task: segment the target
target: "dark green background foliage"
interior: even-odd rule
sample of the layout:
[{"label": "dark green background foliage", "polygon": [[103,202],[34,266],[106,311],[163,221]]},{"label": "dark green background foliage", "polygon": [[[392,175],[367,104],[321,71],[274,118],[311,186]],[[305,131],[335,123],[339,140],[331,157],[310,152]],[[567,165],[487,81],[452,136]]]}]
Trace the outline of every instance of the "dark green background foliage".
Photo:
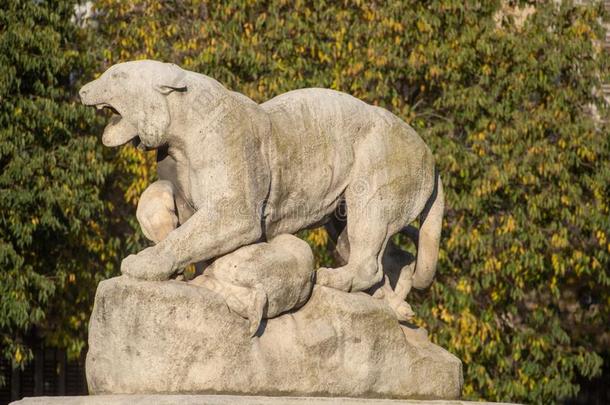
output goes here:
[{"label": "dark green background foliage", "polygon": [[69,22],[73,13],[73,2],[4,1],[0,10],[0,308],[0,346],[4,357],[13,358],[20,367],[32,356],[27,340],[33,327],[51,344],[66,347],[72,355],[79,353],[84,346],[92,299],[97,283],[115,272],[119,240],[108,232],[113,221],[105,219],[110,205],[102,194],[112,170],[109,158],[104,156],[101,144],[95,135],[97,119],[94,112],[80,105],[76,96],[76,82],[80,75],[94,70],[94,59],[86,52],[87,34]]},{"label": "dark green background foliage", "polygon": [[[33,322],[49,328],[51,318],[63,325],[78,303],[64,293],[67,274],[77,274],[80,321],[60,344],[80,343],[96,280],[115,269],[124,249],[136,249],[138,238],[127,244],[117,239],[129,227],[105,223],[103,212],[116,212],[124,196],[131,204],[154,175],[153,159],[127,147],[108,165],[101,154],[99,143],[75,134],[92,133],[93,115],[66,101],[74,90],[69,77],[89,79],[113,63],[143,57],[170,61],[209,75],[260,102],[291,89],[314,86],[335,88],[385,107],[415,127],[435,153],[448,197],[437,281],[429,292],[412,294],[409,299],[433,340],[464,360],[465,398],[548,404],[577,393],[576,377],[599,374],[602,352],[609,347],[610,189],[610,142],[606,123],[607,109],[600,95],[601,83],[607,82],[608,58],[600,46],[602,7],[540,2],[525,21],[500,1],[263,1],[231,0],[222,2],[188,1],[98,0],[96,24],[79,30],[69,23],[68,11],[44,19],[55,35],[31,42],[24,40],[36,34],[22,28],[32,13],[20,17],[13,11],[3,11],[2,23],[14,19],[2,33],[2,68],[9,84],[2,83],[2,200],[2,276],[0,288],[23,299],[3,303],[0,322],[7,322],[6,342],[29,325],[12,314],[15,308],[38,308]],[[47,77],[41,88],[10,84],[24,77],[24,69],[9,70],[43,45],[54,50],[52,57],[35,64],[37,81]],[[323,230],[306,233],[321,262],[330,261]],[[56,175],[33,164],[39,158],[44,168],[64,150],[70,163]],[[64,313],[44,304],[44,297],[62,290]],[[45,100],[53,107],[16,114],[17,103],[41,103]],[[102,186],[115,191],[112,207],[103,207],[99,201]],[[98,63],[94,68],[87,56],[73,54],[73,48],[88,49]],[[57,193],[53,184],[66,185],[73,194]],[[45,172],[42,183],[36,183],[35,169]],[[15,346],[9,344],[5,354],[15,356]],[[15,280],[20,277],[27,286],[20,288]]]}]

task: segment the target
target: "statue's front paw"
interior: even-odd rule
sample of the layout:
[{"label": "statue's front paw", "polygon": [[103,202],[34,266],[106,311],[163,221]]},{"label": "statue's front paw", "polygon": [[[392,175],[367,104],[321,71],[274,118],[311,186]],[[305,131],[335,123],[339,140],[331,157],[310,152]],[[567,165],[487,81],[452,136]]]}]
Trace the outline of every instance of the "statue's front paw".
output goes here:
[{"label": "statue's front paw", "polygon": [[169,257],[157,254],[153,247],[149,247],[134,255],[130,255],[124,259],[121,264],[121,270],[122,274],[138,279],[156,281],[167,280],[174,273],[173,264],[173,260]]}]

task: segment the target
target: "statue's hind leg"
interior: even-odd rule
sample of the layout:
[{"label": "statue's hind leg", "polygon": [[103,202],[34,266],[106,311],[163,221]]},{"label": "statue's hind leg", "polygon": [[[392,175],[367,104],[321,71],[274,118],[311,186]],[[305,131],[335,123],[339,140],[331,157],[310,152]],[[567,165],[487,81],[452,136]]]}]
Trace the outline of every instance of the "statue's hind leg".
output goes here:
[{"label": "statue's hind leg", "polygon": [[402,215],[394,206],[398,204],[380,195],[375,187],[369,195],[367,191],[350,185],[346,191],[347,214],[347,236],[349,243],[349,259],[346,265],[335,269],[324,268],[318,269],[316,283],[345,291],[362,291],[370,288],[383,279],[382,254],[390,236],[403,226],[395,221]]},{"label": "statue's hind leg", "polygon": [[373,227],[368,227],[368,234],[366,238],[357,236],[363,234],[357,230],[364,230],[362,224],[349,227],[357,229],[349,234],[351,252],[349,262],[345,265],[336,269],[326,268],[320,268],[317,272],[317,283],[323,285],[345,291],[360,291],[365,290],[382,280],[382,269],[379,256],[387,239],[385,232],[381,229],[370,229]]},{"label": "statue's hind leg", "polygon": [[[394,312],[398,320],[405,321],[411,320],[415,314],[412,308],[405,300],[411,288],[413,274],[415,266],[415,257],[389,240],[384,251],[382,261],[384,276],[384,282],[375,286],[369,291],[374,297],[385,300]],[[349,262],[349,246],[347,232],[347,228],[342,228],[336,224],[332,223],[328,231],[334,243],[334,248],[336,251],[332,253],[343,263]],[[339,228],[340,232],[336,232]]]}]

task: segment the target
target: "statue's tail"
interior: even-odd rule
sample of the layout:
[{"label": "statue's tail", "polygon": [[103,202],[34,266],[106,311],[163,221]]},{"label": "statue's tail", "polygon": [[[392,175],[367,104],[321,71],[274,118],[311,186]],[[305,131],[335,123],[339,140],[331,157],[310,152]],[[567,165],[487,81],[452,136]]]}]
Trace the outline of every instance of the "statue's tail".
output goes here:
[{"label": "statue's tail", "polygon": [[430,286],[435,274],[438,257],[444,207],[444,195],[441,180],[437,170],[435,176],[435,186],[433,192],[420,216],[420,226],[417,244],[417,255],[415,271],[412,280],[412,286],[418,289],[424,289]]}]

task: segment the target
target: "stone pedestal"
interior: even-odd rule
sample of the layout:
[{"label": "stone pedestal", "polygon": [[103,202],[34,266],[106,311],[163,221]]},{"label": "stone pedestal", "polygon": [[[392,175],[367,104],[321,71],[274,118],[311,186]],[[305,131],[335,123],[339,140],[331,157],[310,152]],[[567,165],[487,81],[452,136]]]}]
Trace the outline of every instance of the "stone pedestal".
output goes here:
[{"label": "stone pedestal", "polygon": [[204,288],[177,281],[150,282],[118,277],[99,283],[89,329],[89,349],[86,366],[90,394],[164,394],[168,393],[309,396],[432,399],[459,399],[462,383],[461,361],[445,350],[429,342],[423,332],[400,325],[384,302],[362,293],[347,293],[316,286],[307,304],[297,311],[264,322],[256,336],[249,337],[247,321],[229,310],[223,300],[214,293]]},{"label": "stone pedestal", "polygon": [[11,405],[152,405],[279,405],[495,405],[512,405],[486,402],[475,402],[455,400],[398,400],[345,398],[337,397],[333,398],[315,397],[272,397],[250,396],[214,395],[101,395],[97,396],[55,397],[32,397],[11,403]]}]

